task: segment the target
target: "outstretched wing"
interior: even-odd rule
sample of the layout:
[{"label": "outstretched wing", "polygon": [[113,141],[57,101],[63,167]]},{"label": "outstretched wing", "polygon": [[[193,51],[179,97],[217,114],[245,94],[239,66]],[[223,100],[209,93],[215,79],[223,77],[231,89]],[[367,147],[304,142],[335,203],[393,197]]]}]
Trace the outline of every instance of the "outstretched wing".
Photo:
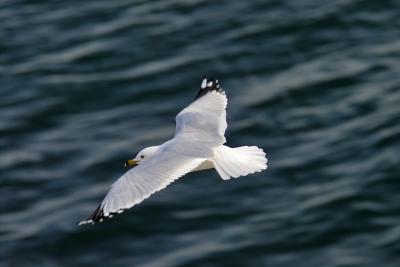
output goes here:
[{"label": "outstretched wing", "polygon": [[114,213],[121,213],[123,210],[128,209],[141,202],[152,194],[163,189],[175,180],[199,166],[205,160],[200,158],[193,158],[177,154],[170,151],[165,151],[154,156],[136,167],[129,170],[112,185],[110,190],[100,205],[88,219],[79,223],[79,225],[101,221],[105,218],[112,217]]},{"label": "outstretched wing", "polygon": [[217,145],[221,145],[226,142],[225,133],[227,127],[226,114],[227,98],[218,81],[212,78],[208,80],[204,77],[199,91],[194,101],[176,116],[176,124],[175,139],[179,139],[179,137],[185,137],[186,140],[191,140],[192,147],[198,144],[204,147],[205,146],[212,147]]}]

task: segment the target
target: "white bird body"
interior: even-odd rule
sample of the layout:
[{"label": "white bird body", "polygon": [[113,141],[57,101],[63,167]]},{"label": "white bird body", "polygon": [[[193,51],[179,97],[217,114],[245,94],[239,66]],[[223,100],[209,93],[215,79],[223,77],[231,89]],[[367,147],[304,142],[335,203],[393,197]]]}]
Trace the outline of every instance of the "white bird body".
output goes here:
[{"label": "white bird body", "polygon": [[204,161],[197,167],[193,170],[190,172],[193,172],[205,170],[214,169],[214,165],[212,161],[210,160],[206,160]]},{"label": "white bird body", "polygon": [[254,146],[247,146],[232,148],[225,146],[225,132],[227,127],[226,116],[227,99],[225,93],[219,86],[218,81],[210,80],[204,77],[201,88],[194,102],[181,111],[176,117],[176,128],[174,138],[158,146],[149,147],[142,150],[131,162],[139,165],[129,170],[115,182],[101,204],[89,218],[79,224],[92,223],[101,221],[106,217],[110,217],[115,213],[119,213],[139,203],[154,193],[161,190],[175,180],[190,172],[211,169],[215,168],[222,179],[226,180],[265,170],[267,166],[267,159],[262,149]]}]

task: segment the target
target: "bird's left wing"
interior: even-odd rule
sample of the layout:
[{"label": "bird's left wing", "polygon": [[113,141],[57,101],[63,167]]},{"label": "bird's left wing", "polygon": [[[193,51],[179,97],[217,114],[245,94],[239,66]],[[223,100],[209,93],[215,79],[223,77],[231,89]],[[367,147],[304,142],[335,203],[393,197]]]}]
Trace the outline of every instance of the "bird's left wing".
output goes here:
[{"label": "bird's left wing", "polygon": [[171,151],[163,151],[144,162],[136,167],[131,169],[122,176],[112,185],[110,190],[102,202],[88,219],[79,223],[80,224],[92,223],[100,221],[107,217],[112,217],[114,213],[121,213],[123,210],[128,209],[141,202],[152,194],[163,189],[175,180],[196,168],[205,160],[203,159],[184,156]]}]

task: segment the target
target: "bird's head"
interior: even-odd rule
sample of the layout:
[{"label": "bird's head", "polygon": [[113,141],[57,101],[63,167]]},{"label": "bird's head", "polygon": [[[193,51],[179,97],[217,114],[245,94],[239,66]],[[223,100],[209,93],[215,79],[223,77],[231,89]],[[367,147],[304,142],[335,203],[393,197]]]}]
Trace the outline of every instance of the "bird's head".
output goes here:
[{"label": "bird's head", "polygon": [[148,147],[140,151],[135,158],[128,160],[125,163],[125,167],[131,166],[133,167],[138,165],[149,159],[157,152],[158,148],[158,146],[150,146],[152,147]]}]

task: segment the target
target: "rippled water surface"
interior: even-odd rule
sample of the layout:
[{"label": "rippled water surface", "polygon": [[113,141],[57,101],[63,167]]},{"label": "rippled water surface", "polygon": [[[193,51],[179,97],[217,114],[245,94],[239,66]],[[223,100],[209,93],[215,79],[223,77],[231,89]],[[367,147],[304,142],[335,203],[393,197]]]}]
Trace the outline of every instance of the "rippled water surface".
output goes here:
[{"label": "rippled water surface", "polygon": [[[152,1],[128,0],[116,1],[36,1],[0,0],[0,266],[133,266],[145,267],[184,266],[290,266],[305,267],[356,266],[400,266],[400,1],[374,1],[341,0],[331,1],[303,0],[228,1],[176,0]],[[229,96],[227,140],[229,146],[258,145],[266,150],[270,163],[267,172],[223,182],[214,171],[189,174],[141,204],[109,221],[93,226],[77,227],[76,222],[87,217],[99,203],[113,181],[124,172],[123,162],[144,147],[162,143],[174,135],[174,116],[194,98],[205,72],[219,79]]]}]

